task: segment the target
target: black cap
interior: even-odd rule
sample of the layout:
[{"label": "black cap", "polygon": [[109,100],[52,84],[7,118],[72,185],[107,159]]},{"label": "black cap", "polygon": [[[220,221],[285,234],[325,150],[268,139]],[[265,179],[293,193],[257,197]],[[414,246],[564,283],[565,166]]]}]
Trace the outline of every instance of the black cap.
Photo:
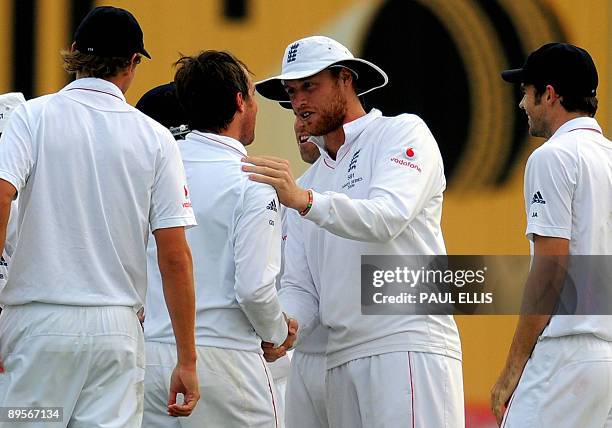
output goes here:
[{"label": "black cap", "polygon": [[154,88],[145,93],[136,104],[136,108],[161,124],[170,130],[176,139],[182,139],[189,131],[187,124],[187,115],[177,99],[175,82],[171,82]]},{"label": "black cap", "polygon": [[143,33],[135,17],[126,10],[109,6],[101,6],[94,9],[83,19],[76,30],[74,39],[77,50],[83,53],[106,57],[122,57],[129,58],[135,53],[139,53],[150,59],[150,54],[144,49]]},{"label": "black cap", "polygon": [[504,71],[500,74],[505,81],[515,83],[552,85],[560,95],[571,95],[589,97],[595,96],[598,83],[598,75],[594,62],[587,51],[574,45],[563,43],[550,43],[542,46],[528,56],[522,68]]}]

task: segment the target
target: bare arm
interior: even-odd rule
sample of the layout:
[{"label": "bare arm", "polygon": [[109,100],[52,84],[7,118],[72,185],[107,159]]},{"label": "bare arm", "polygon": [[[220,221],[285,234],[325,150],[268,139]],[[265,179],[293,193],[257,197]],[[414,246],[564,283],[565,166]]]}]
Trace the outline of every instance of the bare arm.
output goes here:
[{"label": "bare arm", "polygon": [[499,425],[501,423],[507,404],[517,385],[527,362],[534,348],[539,337],[549,321],[566,273],[567,261],[569,250],[569,239],[557,238],[534,235],[534,261],[525,286],[521,311],[524,315],[520,316],[505,366],[496,383],[491,390],[491,406]]},{"label": "bare arm", "polygon": [[7,230],[8,220],[9,220],[11,204],[17,192],[14,186],[7,181],[0,179],[0,255],[4,249],[5,243]]},{"label": "bare arm", "polygon": [[[169,413],[174,416],[188,416],[195,406],[199,398],[199,389],[196,369],[195,326],[195,298],[191,252],[187,243],[183,227],[158,229],[153,232],[156,240],[159,267],[162,279],[164,294],[176,340],[177,348],[177,365],[172,375],[168,405]],[[183,393],[185,397],[183,406],[176,404],[176,393]]]},{"label": "bare arm", "polygon": [[[7,181],[0,179],[0,253],[1,255],[4,248],[6,237],[7,227],[10,214],[11,203],[15,197],[16,191],[15,187]],[[4,367],[2,362],[0,359],[0,373],[4,373]]]}]

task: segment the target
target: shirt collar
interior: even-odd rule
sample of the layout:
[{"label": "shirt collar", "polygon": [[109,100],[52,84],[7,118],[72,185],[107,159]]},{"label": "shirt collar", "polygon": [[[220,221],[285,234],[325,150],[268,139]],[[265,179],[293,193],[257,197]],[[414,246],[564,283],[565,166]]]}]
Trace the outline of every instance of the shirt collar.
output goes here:
[{"label": "shirt collar", "polygon": [[602,130],[598,123],[594,118],[590,117],[579,117],[574,119],[573,119],[566,122],[558,128],[550,139],[557,137],[562,134],[565,133],[580,129],[585,130],[591,130],[602,134]]},{"label": "shirt collar", "polygon": [[109,95],[117,98],[124,102],[126,102],[125,96],[121,91],[118,86],[111,82],[110,81],[98,78],[91,78],[83,78],[77,79],[69,84],[61,90],[61,92],[81,89]]},{"label": "shirt collar", "polygon": [[194,130],[186,136],[186,139],[191,137],[201,141],[205,141],[211,144],[230,151],[236,154],[236,155],[247,156],[247,151],[244,145],[234,138],[217,134],[204,132],[196,130]]},{"label": "shirt collar", "polygon": [[[343,125],[343,128],[345,136],[345,141],[339,149],[336,155],[336,160],[332,159],[324,148],[317,144],[321,153],[325,158],[325,160],[328,164],[335,165],[336,163],[341,161],[350,149],[354,141],[356,141],[361,134],[372,121],[382,116],[382,112],[377,109],[373,109],[365,115]],[[320,141],[325,142],[322,138]]]},{"label": "shirt collar", "polygon": [[356,140],[365,128],[374,120],[382,116],[382,112],[377,109],[372,109],[369,113],[343,125],[345,137],[345,141],[343,145],[352,144],[352,142]]}]

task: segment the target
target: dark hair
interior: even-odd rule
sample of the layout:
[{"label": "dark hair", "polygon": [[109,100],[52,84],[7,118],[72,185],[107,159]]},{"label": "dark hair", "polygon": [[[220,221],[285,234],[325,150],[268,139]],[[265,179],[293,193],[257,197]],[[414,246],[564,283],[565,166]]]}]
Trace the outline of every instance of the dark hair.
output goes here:
[{"label": "dark hair", "polygon": [[249,88],[248,69],[245,64],[228,52],[208,50],[199,53],[196,57],[183,56],[175,63],[178,67],[174,80],[176,85],[178,100],[187,113],[188,124],[191,130],[209,131],[217,133],[227,128],[237,111],[236,96],[240,92],[245,100],[250,99]]},{"label": "dark hair", "polygon": [[[122,71],[129,67],[131,63],[131,58],[121,57],[106,57],[89,54],[85,54],[77,50],[73,51],[62,51],[61,55],[64,61],[63,66],[66,71],[71,74],[79,73],[83,77],[88,77],[105,78],[117,75]],[[138,56],[137,63],[140,63],[140,56]]]},{"label": "dark hair", "polygon": [[[598,106],[598,100],[596,96],[586,96],[568,95],[558,94],[562,97],[560,102],[567,112],[577,112],[586,113],[589,117],[594,117]],[[540,83],[536,84],[534,83],[536,101],[539,101],[545,90],[547,84]]]}]

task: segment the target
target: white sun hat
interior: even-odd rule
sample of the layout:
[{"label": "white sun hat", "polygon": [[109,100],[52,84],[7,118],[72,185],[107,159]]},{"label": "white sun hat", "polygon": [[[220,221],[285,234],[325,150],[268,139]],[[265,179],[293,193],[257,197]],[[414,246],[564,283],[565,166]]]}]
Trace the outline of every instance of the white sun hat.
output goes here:
[{"label": "white sun hat", "polygon": [[16,92],[10,92],[12,93],[0,94],[0,133],[2,133],[14,108],[26,101],[22,93]]},{"label": "white sun hat", "polygon": [[345,46],[330,38],[322,36],[312,36],[295,41],[288,45],[283,57],[281,74],[256,83],[256,91],[266,98],[283,103],[289,102],[289,98],[283,86],[283,80],[289,80],[300,79],[312,76],[327,68],[335,66],[344,66],[353,72],[356,78],[356,87],[358,96],[362,95],[386,85],[388,81],[386,73],[380,68],[371,62],[355,57]]}]

